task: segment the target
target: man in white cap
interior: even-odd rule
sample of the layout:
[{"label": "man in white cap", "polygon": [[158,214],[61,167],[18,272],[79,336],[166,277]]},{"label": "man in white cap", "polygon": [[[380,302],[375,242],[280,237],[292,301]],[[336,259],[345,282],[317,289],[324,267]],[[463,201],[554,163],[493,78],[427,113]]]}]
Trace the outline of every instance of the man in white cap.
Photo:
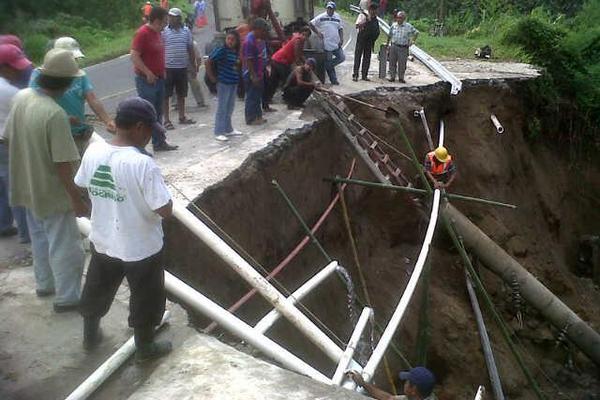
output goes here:
[{"label": "man in white cap", "polygon": [[79,303],[81,279],[83,270],[84,254],[80,236],[75,217],[87,215],[89,210],[80,190],[73,182],[74,170],[73,165],[80,157],[72,136],[68,116],[56,102],[71,85],[75,78],[83,76],[84,72],[80,70],[71,52],[63,49],[52,49],[46,55],[37,80],[39,87],[21,90],[14,98],[13,105],[7,120],[4,135],[9,148],[10,200],[12,206],[24,206],[27,210],[27,219],[31,237],[37,295],[41,297],[56,294],[54,301],[54,312],[76,311]]},{"label": "man in white cap", "polygon": [[[83,154],[94,131],[93,127],[85,122],[85,105],[86,101],[92,110],[96,115],[106,126],[109,132],[114,133],[116,128],[112,119],[94,93],[92,84],[85,73],[81,76],[74,78],[70,87],[65,91],[63,95],[56,99],[57,103],[61,106],[68,115],[71,126],[71,132],[81,156]],[[74,58],[77,60],[85,57],[80,48],[79,44],[74,38],[68,37],[60,37],[54,41],[53,49],[63,49],[71,52]],[[33,71],[30,82],[30,87],[38,89],[39,85],[37,81],[40,74],[39,68]]]},{"label": "man in white cap", "polygon": [[345,60],[345,55],[342,47],[343,41],[343,29],[342,20],[339,14],[335,11],[336,5],[333,1],[329,1],[326,5],[326,12],[318,15],[311,20],[309,24],[310,28],[324,41],[324,48],[326,55],[325,68],[329,77],[330,81],[332,85],[340,85],[334,68]]},{"label": "man in white cap", "polygon": [[177,101],[179,117],[179,124],[185,125],[194,124],[195,121],[185,116],[185,101],[188,91],[188,68],[190,67],[197,71],[195,51],[194,51],[192,34],[188,27],[183,24],[182,17],[182,11],[178,8],[171,8],[168,13],[169,24],[161,33],[165,48],[165,64],[166,68],[165,93],[163,108],[164,116],[163,124],[165,128],[169,130],[174,129],[169,113],[169,101],[174,91],[177,97]]}]

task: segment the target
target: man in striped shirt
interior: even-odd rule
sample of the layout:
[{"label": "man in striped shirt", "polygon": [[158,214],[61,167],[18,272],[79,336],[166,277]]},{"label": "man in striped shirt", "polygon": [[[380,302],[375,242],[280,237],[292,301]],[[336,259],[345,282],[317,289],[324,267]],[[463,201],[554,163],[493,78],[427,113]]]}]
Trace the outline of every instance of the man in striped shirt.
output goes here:
[{"label": "man in striped shirt", "polygon": [[185,99],[187,95],[188,85],[187,71],[189,67],[197,71],[196,57],[194,52],[192,34],[190,30],[182,24],[182,11],[178,8],[171,8],[169,11],[169,25],[163,30],[162,35],[165,47],[165,58],[166,72],[164,110],[164,127],[167,129],[174,129],[169,114],[169,100],[172,95],[174,90],[177,96],[179,119],[179,124],[192,124],[196,122],[185,116]]}]

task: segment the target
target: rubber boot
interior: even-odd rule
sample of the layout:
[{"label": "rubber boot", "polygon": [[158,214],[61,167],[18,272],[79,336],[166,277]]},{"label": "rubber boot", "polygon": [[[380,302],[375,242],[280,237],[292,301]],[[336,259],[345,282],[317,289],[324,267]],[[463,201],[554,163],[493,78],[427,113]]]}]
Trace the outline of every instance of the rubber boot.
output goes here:
[{"label": "rubber boot", "polygon": [[96,318],[84,317],[84,325],[83,346],[85,350],[93,350],[101,342],[103,337],[102,332],[100,328],[100,319]]},{"label": "rubber boot", "polygon": [[136,362],[142,362],[161,357],[169,353],[172,349],[172,344],[168,341],[154,341],[154,327],[151,326],[147,327],[134,327],[134,338],[136,346]]}]

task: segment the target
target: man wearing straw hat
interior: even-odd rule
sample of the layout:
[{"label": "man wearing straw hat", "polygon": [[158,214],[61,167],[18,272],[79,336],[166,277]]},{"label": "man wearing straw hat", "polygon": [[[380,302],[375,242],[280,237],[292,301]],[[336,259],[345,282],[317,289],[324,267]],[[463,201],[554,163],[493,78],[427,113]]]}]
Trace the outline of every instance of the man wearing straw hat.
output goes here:
[{"label": "man wearing straw hat", "polygon": [[[70,87],[65,91],[63,95],[56,99],[57,103],[64,109],[68,116],[70,121],[72,134],[81,156],[86,148],[94,130],[93,127],[85,122],[85,105],[86,101],[92,110],[96,115],[105,125],[109,132],[114,133],[115,129],[114,121],[108,114],[102,104],[97,98],[94,92],[93,87],[88,77],[84,72],[82,76],[74,78]],[[85,57],[80,48],[79,44],[74,38],[68,37],[60,37],[54,41],[53,49],[63,49],[71,52],[74,58],[78,60]],[[31,76],[30,86],[33,88],[39,88],[37,81],[40,71],[35,69]]]},{"label": "man wearing straw hat", "polygon": [[80,157],[72,136],[67,114],[56,102],[71,85],[74,79],[83,75],[70,51],[59,49],[52,49],[46,55],[37,80],[39,88],[30,88],[22,90],[14,97],[13,106],[7,119],[4,136],[9,149],[10,201],[12,206],[21,206],[27,209],[27,218],[32,244],[36,294],[41,297],[54,295],[54,312],[74,311],[79,307],[81,276],[83,271],[84,253],[75,217],[87,215],[89,209],[73,179],[74,171],[73,165]]}]

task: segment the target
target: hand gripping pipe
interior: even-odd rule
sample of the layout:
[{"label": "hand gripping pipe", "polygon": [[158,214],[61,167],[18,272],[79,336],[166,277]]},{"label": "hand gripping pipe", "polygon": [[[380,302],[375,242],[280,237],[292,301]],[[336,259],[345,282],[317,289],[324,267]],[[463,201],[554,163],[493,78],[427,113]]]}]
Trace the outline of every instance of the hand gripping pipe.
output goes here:
[{"label": "hand gripping pipe", "polygon": [[348,364],[353,357],[357,346],[364,330],[368,322],[373,317],[373,311],[370,307],[365,307],[362,312],[345,350],[342,358],[339,363],[332,379],[332,384],[340,385],[348,366]]},{"label": "hand gripping pipe", "polygon": [[[109,378],[112,373],[118,369],[134,354],[136,349],[134,339],[134,337],[131,337],[110,357],[76,388],[72,393],[67,396],[66,400],[82,400],[86,399],[104,382]],[[169,311],[165,311],[161,322],[157,330],[169,319]]]},{"label": "hand gripping pipe", "polygon": [[[216,321],[221,325],[248,342],[266,355],[279,362],[287,368],[322,382],[331,384],[331,380],[274,342],[210,300],[165,270],[165,289],[171,294],[189,305],[195,310],[204,314]],[[85,218],[77,218],[78,228],[83,235],[88,236],[91,229],[90,221]],[[69,397],[69,400],[82,399],[86,397]],[[104,379],[118,368],[117,364]]]},{"label": "hand gripping pipe", "polygon": [[[173,209],[173,215],[246,281],[253,287],[268,301],[291,323],[330,358],[337,363],[343,355],[343,351],[309,319],[293,305],[286,301],[286,297],[274,287],[248,263],[203,223],[184,207],[176,203]],[[359,364],[353,361],[353,367],[362,368]]]},{"label": "hand gripping pipe", "polygon": [[415,267],[404,292],[393,314],[367,364],[363,370],[362,375],[366,382],[371,380],[377,367],[384,355],[406,311],[412,297],[415,291],[420,277],[423,271],[437,222],[440,202],[440,190],[436,189],[434,192],[431,215],[423,244],[416,263]]},{"label": "hand gripping pipe", "polygon": [[496,132],[499,134],[503,134],[505,130],[504,129],[504,128],[499,121],[495,114],[491,114],[490,118],[496,129]]},{"label": "hand gripping pipe", "polygon": [[[286,300],[292,304],[295,304],[305,297],[310,292],[320,284],[338,268],[338,263],[334,261],[328,265],[316,274],[290,295]],[[272,327],[275,322],[279,319],[281,315],[277,309],[274,309],[267,314],[255,325],[254,329],[263,334]]]}]

